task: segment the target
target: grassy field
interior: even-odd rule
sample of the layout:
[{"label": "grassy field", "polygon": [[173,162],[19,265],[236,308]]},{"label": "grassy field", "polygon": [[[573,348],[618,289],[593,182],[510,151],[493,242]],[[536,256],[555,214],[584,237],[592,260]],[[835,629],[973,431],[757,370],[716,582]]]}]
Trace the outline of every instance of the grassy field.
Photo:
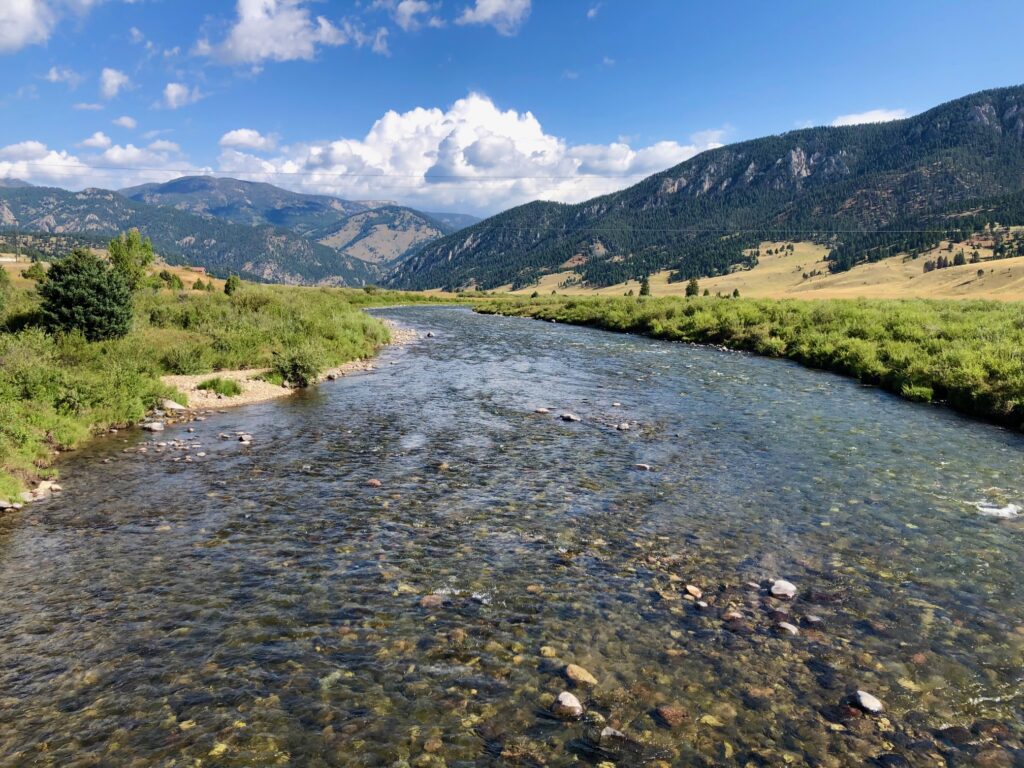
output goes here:
[{"label": "grassy field", "polygon": [[715,298],[586,298],[546,296],[535,299],[499,299],[477,306],[478,311],[578,324],[678,341],[718,344],[763,355],[788,358],[808,366],[844,374],[916,401],[940,401],[963,413],[1019,430],[1024,429],[1024,304],[987,301],[904,300],[900,301],[840,300],[812,302]]},{"label": "grassy field", "polygon": [[[766,242],[761,244],[761,256],[755,268],[699,281],[700,290],[708,289],[712,295],[730,295],[737,289],[743,298],[794,298],[817,299],[855,298],[882,299],[987,299],[1009,301],[1024,301],[1024,257],[991,261],[992,249],[983,245],[977,247],[983,262],[924,273],[924,262],[943,254],[950,255],[943,243],[933,251],[911,258],[896,256],[875,263],[859,265],[846,272],[831,275],[825,257],[829,251],[825,246],[806,242],[795,242],[793,252],[767,255],[768,251],[781,249],[785,243]],[[621,296],[629,290],[639,293],[639,283],[634,280],[612,286],[597,289],[571,284],[578,275],[571,270],[544,276],[539,283],[515,292],[521,295],[556,293],[574,296]],[[684,296],[686,282],[668,283],[669,271],[661,271],[650,276],[652,296]],[[964,249],[968,254],[976,247],[973,243],[954,243],[954,250]]]},{"label": "grassy field", "polygon": [[125,338],[91,343],[78,334],[49,335],[39,327],[39,300],[32,283],[19,277],[24,266],[4,265],[13,278],[0,311],[0,499],[13,499],[34,479],[47,476],[54,451],[72,448],[100,429],[134,423],[165,396],[182,401],[182,396],[160,383],[160,375],[269,367],[297,358],[323,369],[370,355],[389,340],[388,327],[359,310],[367,306],[446,300],[442,297],[384,291],[246,285],[230,298],[221,291],[143,290],[135,296],[133,329]]}]

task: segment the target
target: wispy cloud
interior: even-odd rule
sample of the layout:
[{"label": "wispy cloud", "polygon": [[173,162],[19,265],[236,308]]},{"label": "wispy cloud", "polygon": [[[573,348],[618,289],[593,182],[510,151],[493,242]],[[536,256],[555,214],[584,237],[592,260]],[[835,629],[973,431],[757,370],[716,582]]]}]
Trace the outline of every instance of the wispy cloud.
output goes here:
[{"label": "wispy cloud", "polygon": [[459,25],[474,24],[490,25],[495,28],[499,34],[506,36],[514,36],[529,16],[531,9],[531,0],[475,0],[475,5],[471,7],[466,7],[456,21]]},{"label": "wispy cloud", "polygon": [[879,123],[902,119],[910,116],[910,113],[905,109],[888,109],[880,108],[858,113],[854,113],[838,116],[831,122],[832,126],[845,126],[868,123]]}]

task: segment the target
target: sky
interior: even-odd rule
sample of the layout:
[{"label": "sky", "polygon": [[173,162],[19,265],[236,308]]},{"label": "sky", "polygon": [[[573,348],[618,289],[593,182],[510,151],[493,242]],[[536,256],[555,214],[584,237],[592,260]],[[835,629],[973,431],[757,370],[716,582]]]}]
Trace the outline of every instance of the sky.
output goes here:
[{"label": "sky", "polygon": [[198,173],[225,175],[349,199],[393,200],[427,210],[488,214],[535,199],[575,202],[615,190],[721,144],[817,125],[881,121],[905,117],[974,91],[1024,83],[1024,1],[862,0],[719,0],[328,0],[0,0],[0,175],[63,188],[117,188]]}]

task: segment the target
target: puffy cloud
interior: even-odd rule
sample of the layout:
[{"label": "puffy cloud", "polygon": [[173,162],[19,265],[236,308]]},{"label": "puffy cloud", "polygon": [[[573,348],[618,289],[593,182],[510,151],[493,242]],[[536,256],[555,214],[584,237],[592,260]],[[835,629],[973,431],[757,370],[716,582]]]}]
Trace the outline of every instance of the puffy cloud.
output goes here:
[{"label": "puffy cloud", "polygon": [[166,84],[163,94],[165,106],[170,109],[176,109],[194,103],[202,98],[202,95],[197,87],[190,88],[184,84],[175,82]]},{"label": "puffy cloud", "polygon": [[516,34],[529,15],[531,8],[531,0],[475,0],[475,6],[465,8],[460,16],[456,19],[456,23],[461,25],[470,24],[483,24],[493,26],[501,35],[511,36]]},{"label": "puffy cloud", "polygon": [[210,168],[193,167],[182,155],[177,145],[166,141],[156,141],[144,147],[132,145],[107,145],[101,153],[80,157],[64,150],[51,149],[40,141],[26,141],[0,148],[0,178],[7,177],[19,178],[41,185],[51,185],[74,189],[90,187],[119,188],[141,183],[167,181],[186,173],[203,174],[212,172]]},{"label": "puffy cloud", "polygon": [[405,31],[411,31],[419,28],[424,25],[435,28],[444,27],[444,21],[435,13],[440,7],[440,3],[431,3],[426,0],[375,0],[373,7],[387,9],[398,26]]},{"label": "puffy cloud", "polygon": [[104,68],[101,73],[100,80],[100,89],[102,96],[106,99],[111,99],[116,97],[121,90],[131,85],[130,79],[124,72],[111,68]]},{"label": "puffy cloud", "polygon": [[905,109],[874,109],[864,112],[837,116],[832,122],[832,126],[845,126],[868,123],[879,123],[902,119],[910,116],[910,113]]},{"label": "puffy cloud", "polygon": [[86,148],[101,149],[109,148],[112,144],[112,142],[110,138],[102,132],[98,131],[91,136],[80,143],[79,146]]},{"label": "puffy cloud", "polygon": [[340,27],[323,16],[313,17],[303,0],[237,0],[237,19],[222,42],[215,45],[205,38],[196,45],[197,54],[217,57],[226,62],[258,65],[267,60],[275,61],[312,60],[319,46],[339,46],[349,43],[359,46],[370,45],[375,52],[387,52],[386,29],[379,29],[375,34],[367,34],[357,25],[347,20],[343,21]]},{"label": "puffy cloud", "polygon": [[14,52],[28,45],[43,43],[47,41],[61,18],[69,13],[83,14],[105,0],[1,0],[0,5],[0,53]]},{"label": "puffy cloud", "polygon": [[276,142],[273,136],[265,136],[253,129],[244,128],[230,131],[222,136],[219,141],[220,147],[233,148],[242,148],[260,151],[268,151],[274,149]]},{"label": "puffy cloud", "polygon": [[226,145],[219,159],[220,172],[352,199],[395,199],[432,210],[446,207],[488,213],[535,199],[576,202],[625,187],[650,174],[670,167],[716,144],[721,132],[708,132],[687,145],[668,140],[635,150],[624,140],[606,145],[568,145],[563,139],[546,133],[533,113],[499,109],[490,99],[477,93],[456,101],[448,110],[417,108],[404,113],[390,111],[378,120],[365,137],[286,146],[278,157],[262,158],[244,151],[241,144]]},{"label": "puffy cloud", "polygon": [[134,130],[137,126],[137,121],[133,118],[129,116],[121,116],[112,121],[114,125],[131,130]]},{"label": "puffy cloud", "polygon": [[43,78],[51,83],[66,83],[70,88],[74,88],[78,86],[82,79],[81,75],[71,68],[53,66],[49,70]]}]

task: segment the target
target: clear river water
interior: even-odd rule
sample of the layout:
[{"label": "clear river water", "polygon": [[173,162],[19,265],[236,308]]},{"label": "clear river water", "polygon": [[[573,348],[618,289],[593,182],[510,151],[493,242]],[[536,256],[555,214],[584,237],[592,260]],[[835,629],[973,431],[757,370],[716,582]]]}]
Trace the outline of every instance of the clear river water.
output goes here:
[{"label": "clear river water", "polygon": [[[0,765],[76,766],[811,765],[1023,765],[1024,708],[1024,516],[1024,437],[934,407],[914,405],[841,377],[743,354],[450,308],[395,308],[375,313],[421,331],[418,341],[382,352],[376,370],[330,382],[284,400],[220,413],[152,435],[133,430],[103,437],[61,461],[63,494],[0,519]],[[553,699],[570,690],[587,710],[577,721],[552,716]],[[849,703],[858,689],[880,698],[886,711],[869,715]],[[569,662],[589,670],[598,684],[578,686],[565,678]],[[775,578],[796,585],[794,600],[770,597]]]}]

